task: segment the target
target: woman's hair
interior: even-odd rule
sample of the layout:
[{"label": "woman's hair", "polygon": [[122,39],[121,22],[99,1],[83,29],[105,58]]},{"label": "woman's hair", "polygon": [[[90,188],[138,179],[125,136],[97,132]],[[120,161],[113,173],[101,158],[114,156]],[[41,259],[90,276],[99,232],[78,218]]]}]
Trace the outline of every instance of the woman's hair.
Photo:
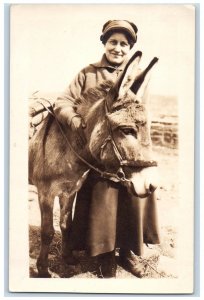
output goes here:
[{"label": "woman's hair", "polygon": [[115,33],[123,33],[126,37],[130,46],[131,49],[136,42],[137,40],[137,33],[138,29],[136,25],[133,23],[126,20],[110,20],[104,24],[102,31],[103,33],[100,37],[100,39],[104,45],[105,45],[110,36]]},{"label": "woman's hair", "polygon": [[130,35],[131,34],[128,34],[125,30],[119,29],[114,29],[109,31],[103,36],[101,36],[101,40],[104,45],[105,45],[107,41],[111,36],[112,35],[115,33],[123,33],[126,37],[130,46],[131,49],[133,47],[135,43]]}]

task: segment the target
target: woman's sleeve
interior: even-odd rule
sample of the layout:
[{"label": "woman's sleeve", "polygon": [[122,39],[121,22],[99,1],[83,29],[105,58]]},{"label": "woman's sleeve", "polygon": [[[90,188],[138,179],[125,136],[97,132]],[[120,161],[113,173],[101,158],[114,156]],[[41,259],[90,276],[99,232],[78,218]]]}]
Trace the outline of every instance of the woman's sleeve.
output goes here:
[{"label": "woman's sleeve", "polygon": [[66,89],[63,94],[58,97],[55,103],[55,107],[54,110],[57,117],[60,122],[64,124],[68,124],[70,125],[72,118],[77,115],[76,110],[77,101],[81,96],[85,81],[85,74],[84,70],[81,70],[75,78]]}]

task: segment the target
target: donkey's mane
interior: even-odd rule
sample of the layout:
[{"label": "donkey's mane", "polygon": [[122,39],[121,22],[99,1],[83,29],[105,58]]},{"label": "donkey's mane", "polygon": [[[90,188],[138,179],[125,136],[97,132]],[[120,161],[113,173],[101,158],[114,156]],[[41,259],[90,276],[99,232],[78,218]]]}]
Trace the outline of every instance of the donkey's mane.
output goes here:
[{"label": "donkey's mane", "polygon": [[[96,120],[101,117],[104,117],[104,110],[103,110],[101,105],[107,95],[109,91],[112,87],[113,86],[113,82],[109,80],[103,82],[97,87],[93,88],[89,88],[76,102],[77,112],[81,115],[86,119],[92,117]],[[137,112],[137,116],[139,111],[143,111],[145,107],[141,104],[137,104],[134,99],[133,94],[128,94],[128,93],[123,96],[123,97],[119,99],[115,99],[111,108],[111,112],[119,111],[122,109],[126,109],[131,108],[132,112],[133,110],[133,106]]]},{"label": "donkey's mane", "polygon": [[139,110],[143,108],[145,106],[142,104],[140,104],[135,101],[135,96],[131,95],[133,94],[126,93],[122,98],[118,99],[116,100],[118,101],[114,101],[111,109],[113,110],[111,111],[114,111],[130,107],[130,106],[135,107],[135,109]]},{"label": "donkey's mane", "polygon": [[108,92],[113,85],[113,82],[109,80],[102,82],[100,85],[94,88],[89,88],[76,102],[77,112],[83,116],[84,118],[88,118],[86,117],[91,114],[91,112],[97,108],[105,98]]}]

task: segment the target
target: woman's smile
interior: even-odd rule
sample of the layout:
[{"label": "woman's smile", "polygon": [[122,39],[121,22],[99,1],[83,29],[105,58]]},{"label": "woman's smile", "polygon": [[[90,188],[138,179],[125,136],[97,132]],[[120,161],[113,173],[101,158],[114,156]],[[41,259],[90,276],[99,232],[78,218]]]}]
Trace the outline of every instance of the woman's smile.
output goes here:
[{"label": "woman's smile", "polygon": [[112,55],[117,57],[124,56],[121,54],[115,53],[111,53]]}]

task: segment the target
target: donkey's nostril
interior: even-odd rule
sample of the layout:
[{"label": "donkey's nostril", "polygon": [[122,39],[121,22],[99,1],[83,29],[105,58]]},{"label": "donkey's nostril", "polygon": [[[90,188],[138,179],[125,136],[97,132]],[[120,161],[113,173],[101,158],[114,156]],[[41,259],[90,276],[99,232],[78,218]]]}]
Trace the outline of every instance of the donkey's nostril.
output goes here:
[{"label": "donkey's nostril", "polygon": [[154,192],[155,191],[157,187],[156,187],[151,184],[150,183],[149,188],[150,193]]}]

